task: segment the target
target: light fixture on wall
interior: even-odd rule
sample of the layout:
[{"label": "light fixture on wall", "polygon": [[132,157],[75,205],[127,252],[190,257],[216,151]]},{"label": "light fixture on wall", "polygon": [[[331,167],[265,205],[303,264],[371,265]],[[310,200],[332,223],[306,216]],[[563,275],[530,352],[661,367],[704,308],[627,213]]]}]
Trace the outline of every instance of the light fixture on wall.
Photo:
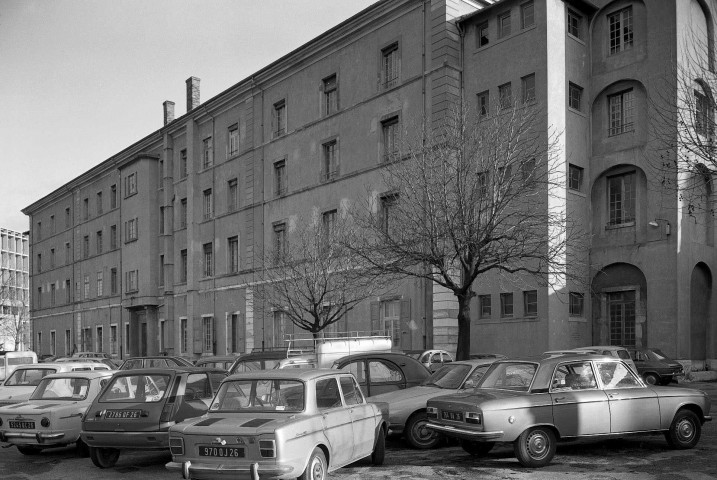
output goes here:
[{"label": "light fixture on wall", "polygon": [[671,226],[669,222],[665,219],[659,218],[655,218],[655,219],[649,222],[648,221],[648,225],[655,228],[660,226],[660,223],[657,221],[661,221],[664,222],[664,227],[665,235],[670,235],[671,231]]}]

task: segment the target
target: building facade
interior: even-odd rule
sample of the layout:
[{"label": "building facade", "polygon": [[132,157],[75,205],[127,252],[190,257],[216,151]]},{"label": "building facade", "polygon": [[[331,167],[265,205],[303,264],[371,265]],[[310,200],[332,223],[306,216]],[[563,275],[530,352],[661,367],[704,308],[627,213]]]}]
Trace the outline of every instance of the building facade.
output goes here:
[{"label": "building facade", "polygon": [[0,350],[26,350],[30,348],[30,327],[29,270],[29,235],[0,227]]},{"label": "building facade", "polygon": [[[120,357],[163,352],[192,357],[278,345],[292,328],[279,312],[267,312],[254,299],[254,287],[261,278],[259,259],[302,215],[331,212],[366,196],[365,185],[379,185],[383,157],[393,149],[397,132],[426,118],[436,123],[455,102],[464,101],[480,112],[508,99],[539,103],[545,107],[545,131],[561,131],[560,154],[566,175],[565,187],[553,206],[583,220],[593,239],[585,263],[586,286],[566,284],[555,288],[510,286],[489,275],[476,282],[470,351],[524,354],[594,344],[650,345],[678,358],[704,362],[717,356],[716,305],[711,271],[715,268],[714,227],[707,217],[700,223],[685,217],[678,195],[653,187],[651,167],[650,94],[680,58],[680,32],[701,27],[713,31],[713,1],[570,0],[382,0],[202,104],[199,99],[199,78],[187,79],[187,113],[175,119],[173,102],[164,102],[165,126],[24,209],[31,222],[31,289],[34,350],[68,354],[75,350],[102,350]],[[454,349],[457,334],[456,303],[452,295],[425,281],[412,280],[402,283],[391,296],[372,299],[348,314],[336,328],[342,331],[390,330],[397,348],[412,351],[434,346]]]}]

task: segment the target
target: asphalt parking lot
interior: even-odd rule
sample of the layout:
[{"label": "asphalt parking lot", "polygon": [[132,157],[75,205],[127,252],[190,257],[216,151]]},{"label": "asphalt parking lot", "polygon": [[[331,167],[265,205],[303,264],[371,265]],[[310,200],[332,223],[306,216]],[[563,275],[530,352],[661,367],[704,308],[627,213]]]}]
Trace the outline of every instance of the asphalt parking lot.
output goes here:
[{"label": "asphalt parking lot", "polygon": [[[669,449],[663,435],[641,435],[617,439],[560,444],[553,462],[545,468],[534,470],[522,468],[514,457],[511,445],[498,445],[487,457],[478,459],[466,454],[457,444],[448,444],[434,450],[422,451],[409,449],[401,439],[389,438],[385,462],[381,467],[372,466],[368,461],[358,462],[332,473],[330,477],[337,480],[382,479],[435,479],[450,480],[482,478],[493,479],[585,479],[594,480],[623,479],[687,479],[692,480],[717,479],[717,420],[705,424],[700,442],[695,449],[678,451]],[[100,470],[87,458],[78,458],[73,447],[45,451],[36,456],[26,457],[12,447],[0,450],[0,471],[2,480],[123,479],[178,479],[179,475],[165,470],[164,464],[171,459],[167,452],[124,452],[113,469]],[[685,384],[708,392],[712,400],[711,415],[717,419],[717,381]]]}]

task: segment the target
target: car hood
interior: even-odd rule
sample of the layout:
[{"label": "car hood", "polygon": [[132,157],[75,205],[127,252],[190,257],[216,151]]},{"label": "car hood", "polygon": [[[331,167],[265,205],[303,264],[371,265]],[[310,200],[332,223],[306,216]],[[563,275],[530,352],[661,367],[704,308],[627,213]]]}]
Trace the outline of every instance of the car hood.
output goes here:
[{"label": "car hood", "polygon": [[170,431],[182,433],[186,435],[230,435],[255,434],[274,431],[278,427],[293,421],[297,414],[287,413],[283,414],[255,412],[242,414],[214,412],[210,415],[206,415],[186,420],[171,427]]},{"label": "car hood", "polygon": [[424,402],[428,399],[440,395],[445,395],[456,392],[458,390],[450,389],[445,389],[437,387],[423,386],[416,386],[410,388],[398,390],[374,396],[368,397],[368,401],[373,402],[386,402],[391,406],[406,402],[415,403],[422,400]]}]

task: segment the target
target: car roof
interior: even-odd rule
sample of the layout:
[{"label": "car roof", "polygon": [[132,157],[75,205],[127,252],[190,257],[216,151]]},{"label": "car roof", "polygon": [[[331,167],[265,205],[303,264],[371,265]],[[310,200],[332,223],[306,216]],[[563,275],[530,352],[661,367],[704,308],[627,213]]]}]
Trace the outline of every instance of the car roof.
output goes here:
[{"label": "car roof", "polygon": [[609,350],[626,350],[626,348],[621,346],[599,345],[594,346],[578,347],[573,350],[592,350],[596,349]]},{"label": "car roof", "polygon": [[226,370],[214,367],[188,366],[181,366],[159,367],[152,367],[121,370],[115,370],[114,373],[118,375],[137,374],[144,374],[142,375],[153,374],[180,373],[186,372],[193,373],[202,372],[226,374]]},{"label": "car roof", "polygon": [[449,365],[458,365],[465,364],[473,366],[491,364],[499,360],[500,359],[494,358],[483,358],[479,359],[471,359],[455,361],[448,364]]},{"label": "car roof", "polygon": [[63,368],[67,368],[68,365],[73,366],[83,366],[92,368],[98,366],[98,362],[88,362],[80,360],[76,361],[56,362],[47,362],[27,364],[18,365],[16,370],[21,369],[46,369],[52,367]]},{"label": "car roof", "polygon": [[237,359],[239,355],[227,355],[223,356],[208,356],[197,359],[197,363],[201,362],[205,362],[228,361],[232,361]]},{"label": "car roof", "polygon": [[622,359],[606,355],[591,353],[572,353],[549,356],[525,357],[517,357],[506,359],[499,359],[495,361],[496,364],[501,363],[529,362],[543,365],[550,364],[554,364],[574,361],[577,362],[583,362],[587,360],[601,360],[615,362],[621,361]]},{"label": "car roof", "polygon": [[61,372],[48,375],[44,376],[43,379],[64,378],[87,378],[108,377],[112,376],[116,371],[114,370],[89,370],[85,371],[81,371]]},{"label": "car roof", "polygon": [[268,350],[252,352],[243,354],[234,358],[239,361],[258,359],[279,359],[288,358],[288,349],[278,349],[274,350]]},{"label": "car roof", "polygon": [[372,352],[365,352],[353,354],[342,357],[333,363],[344,363],[348,361],[365,358],[381,358],[390,360],[395,361],[403,361],[401,360],[414,361],[420,364],[417,359],[403,353],[395,352],[387,352],[376,351]]},{"label": "car roof", "polygon": [[227,377],[224,381],[243,379],[292,379],[305,381],[326,376],[333,376],[341,374],[345,375],[350,373],[345,371],[333,369],[272,369],[270,370],[257,370],[234,374]]},{"label": "car roof", "polygon": [[177,358],[182,358],[183,360],[187,360],[182,357],[170,355],[171,356],[163,355],[154,355],[150,356],[140,356],[130,357],[123,360],[135,360],[154,359],[158,359]]}]

